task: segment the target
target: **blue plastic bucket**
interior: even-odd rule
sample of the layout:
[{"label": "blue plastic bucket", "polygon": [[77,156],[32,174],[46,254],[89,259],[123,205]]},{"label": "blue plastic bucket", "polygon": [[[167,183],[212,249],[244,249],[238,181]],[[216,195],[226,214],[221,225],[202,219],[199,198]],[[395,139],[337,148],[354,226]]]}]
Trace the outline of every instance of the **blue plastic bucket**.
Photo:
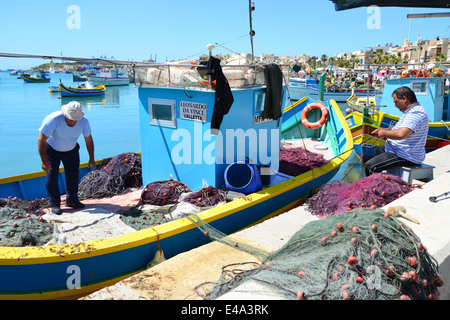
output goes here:
[{"label": "blue plastic bucket", "polygon": [[246,162],[239,161],[229,165],[226,169],[224,173],[224,178],[227,189],[233,191],[242,193],[247,194],[260,190],[262,186],[260,175],[258,169],[254,164],[250,164]]}]

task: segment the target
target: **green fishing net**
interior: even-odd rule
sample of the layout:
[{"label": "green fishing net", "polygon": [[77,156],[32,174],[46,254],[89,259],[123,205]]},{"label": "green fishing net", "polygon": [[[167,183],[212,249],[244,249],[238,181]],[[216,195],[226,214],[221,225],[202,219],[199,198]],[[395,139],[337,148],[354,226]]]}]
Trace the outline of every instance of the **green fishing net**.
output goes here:
[{"label": "green fishing net", "polygon": [[[438,272],[437,264],[413,231],[400,220],[387,214],[381,209],[372,210],[361,208],[337,215],[311,222],[300,230],[280,249],[271,253],[256,252],[256,256],[263,257],[262,263],[256,267],[253,261],[249,267],[242,263],[225,267],[221,279],[216,283],[203,283],[195,289],[205,299],[215,299],[246,281],[253,280],[266,286],[288,299],[333,300],[347,299],[362,300],[423,299],[439,299],[438,287],[442,286],[442,281]],[[208,234],[213,238],[226,239],[205,224],[199,223],[197,217],[197,224],[203,232]],[[241,248],[239,243],[233,243],[236,248],[251,252],[251,247]]]},{"label": "green fishing net", "polygon": [[42,246],[49,242],[53,237],[53,225],[42,218],[41,215],[34,213],[30,213],[24,210],[10,207],[2,207],[0,210],[0,246],[16,247],[19,246]]}]

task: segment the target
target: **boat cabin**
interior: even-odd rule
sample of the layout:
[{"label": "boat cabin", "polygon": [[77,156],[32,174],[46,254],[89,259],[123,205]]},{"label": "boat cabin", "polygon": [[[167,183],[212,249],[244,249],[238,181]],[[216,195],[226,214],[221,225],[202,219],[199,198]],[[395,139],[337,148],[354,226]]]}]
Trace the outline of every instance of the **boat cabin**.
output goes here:
[{"label": "boat cabin", "polygon": [[415,93],[418,101],[425,109],[431,122],[438,122],[442,120],[446,121],[450,120],[449,109],[449,81],[450,77],[404,77],[406,78],[386,79],[383,95],[379,104],[388,106],[380,111],[401,117],[403,113],[396,108],[393,102],[392,94],[395,89],[404,86],[411,88]]},{"label": "boat cabin", "polygon": [[[138,89],[141,143],[143,184],[161,180],[167,180],[171,177],[184,183],[193,190],[199,190],[204,184],[218,188],[225,185],[224,173],[227,167],[236,162],[248,162],[258,166],[262,164],[277,168],[279,161],[281,120],[263,119],[264,102],[266,95],[266,85],[254,83],[258,77],[264,79],[262,66],[258,69],[224,67],[223,72],[229,83],[234,100],[228,113],[224,116],[219,128],[211,129],[217,90],[205,74],[205,66],[189,64],[185,65],[157,65],[146,70],[140,78],[140,85]],[[283,85],[283,97],[285,88]]]}]

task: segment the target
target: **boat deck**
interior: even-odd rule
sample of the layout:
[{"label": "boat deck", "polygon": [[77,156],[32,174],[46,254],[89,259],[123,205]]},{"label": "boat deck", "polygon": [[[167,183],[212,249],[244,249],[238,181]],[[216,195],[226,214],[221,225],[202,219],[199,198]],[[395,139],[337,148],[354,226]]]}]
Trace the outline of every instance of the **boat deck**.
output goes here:
[{"label": "boat deck", "polygon": [[[143,189],[137,188],[132,192],[107,198],[95,199],[87,199],[82,201],[86,207],[82,209],[74,209],[63,205],[65,202],[65,194],[61,198],[61,208],[63,212],[60,216],[51,213],[49,207],[42,210],[46,213],[43,217],[45,220],[54,222],[57,229],[56,235],[50,243],[62,244],[63,243],[73,243],[110,237],[118,236],[127,233],[137,231],[120,219],[120,214],[138,204]],[[300,147],[324,156],[326,160],[332,159],[333,155],[329,149],[324,149],[322,143],[315,139],[305,139],[301,140],[289,140],[283,143],[286,148],[295,148]]]}]

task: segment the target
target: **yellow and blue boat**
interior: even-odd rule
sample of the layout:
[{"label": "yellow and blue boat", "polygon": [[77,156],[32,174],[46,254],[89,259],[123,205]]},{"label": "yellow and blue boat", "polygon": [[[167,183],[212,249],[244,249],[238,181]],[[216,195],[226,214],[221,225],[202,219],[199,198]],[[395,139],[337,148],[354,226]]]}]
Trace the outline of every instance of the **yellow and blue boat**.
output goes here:
[{"label": "yellow and blue boat", "polygon": [[22,73],[21,76],[25,83],[46,83],[50,82],[51,79],[49,75],[44,73],[34,73],[32,74]]},{"label": "yellow and blue boat", "polygon": [[[305,98],[284,109],[282,119],[262,119],[264,101],[269,89],[265,84],[231,87],[234,101],[228,113],[224,115],[219,128],[215,131],[210,130],[215,108],[215,90],[199,85],[191,64],[185,67],[177,65],[177,73],[181,69],[190,75],[192,82],[186,83],[186,77],[180,77],[184,83],[175,83],[172,78],[171,87],[154,83],[150,76],[153,70],[146,70],[147,76],[138,89],[141,144],[143,185],[172,176],[196,191],[204,182],[216,187],[229,183],[225,174],[227,168],[239,161],[250,157],[256,165],[267,165],[275,168],[279,160],[281,140],[295,140],[299,137],[316,139],[331,151],[333,158],[324,165],[294,177],[268,184],[264,188],[250,191],[247,195],[197,214],[197,218],[227,235],[284,212],[300,204],[312,193],[331,180],[340,167],[349,157],[353,148],[351,134],[343,115],[334,101],[324,102],[329,114],[326,123],[318,129],[305,129],[299,120],[303,109],[314,101]],[[0,299],[57,299],[81,296],[117,282],[145,269],[156,253],[162,251],[166,259],[210,241],[191,219],[182,218],[164,224],[114,237],[69,244],[28,247],[0,247]],[[0,198],[11,196],[26,199],[45,197],[45,171],[0,179]],[[90,170],[85,162],[81,167],[80,178]],[[162,80],[161,71],[169,65],[153,67]],[[64,183],[60,183],[61,193],[65,193]],[[316,117],[314,109],[308,117]],[[64,182],[63,168],[59,175]],[[251,180],[258,178],[252,175]]]},{"label": "yellow and blue boat", "polygon": [[105,86],[101,85],[93,87],[89,82],[85,82],[80,85],[76,87],[65,86],[62,82],[60,82],[59,87],[60,96],[63,98],[68,97],[79,97],[88,96],[86,97],[104,95],[105,93]]}]

